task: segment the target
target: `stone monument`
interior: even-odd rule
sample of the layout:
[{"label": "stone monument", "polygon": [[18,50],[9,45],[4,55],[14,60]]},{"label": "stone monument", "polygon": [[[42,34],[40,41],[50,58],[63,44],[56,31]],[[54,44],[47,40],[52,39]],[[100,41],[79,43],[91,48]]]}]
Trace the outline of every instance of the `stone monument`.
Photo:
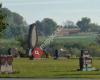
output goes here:
[{"label": "stone monument", "polygon": [[32,60],[32,52],[35,47],[37,43],[38,38],[37,35],[36,24],[31,24],[29,27],[29,31],[28,40],[28,44],[29,52],[28,50],[29,54],[29,56]]}]

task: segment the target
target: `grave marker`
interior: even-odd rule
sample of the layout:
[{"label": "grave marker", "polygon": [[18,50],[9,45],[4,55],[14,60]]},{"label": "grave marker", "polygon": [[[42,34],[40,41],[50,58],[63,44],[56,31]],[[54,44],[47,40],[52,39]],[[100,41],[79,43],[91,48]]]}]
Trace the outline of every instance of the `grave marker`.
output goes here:
[{"label": "grave marker", "polygon": [[33,57],[36,58],[32,55],[32,51],[33,51],[35,47],[37,42],[37,37],[38,39],[37,35],[36,24],[32,24],[29,26],[29,30],[28,41],[29,53],[30,60],[31,59],[32,61]]},{"label": "grave marker", "polygon": [[1,55],[0,58],[0,73],[13,73],[13,71],[14,73],[12,64],[13,60],[13,56],[11,55]]},{"label": "grave marker", "polygon": [[96,69],[92,67],[92,58],[89,54],[88,50],[81,50],[81,55],[79,59],[80,65],[80,70],[83,71],[92,71]]}]

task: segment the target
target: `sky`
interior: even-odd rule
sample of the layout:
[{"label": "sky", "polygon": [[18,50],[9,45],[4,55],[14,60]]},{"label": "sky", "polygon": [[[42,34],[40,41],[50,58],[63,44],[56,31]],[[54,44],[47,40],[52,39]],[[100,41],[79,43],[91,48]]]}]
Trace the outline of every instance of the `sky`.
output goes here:
[{"label": "sky", "polygon": [[0,1],[3,5],[3,7],[5,7],[9,9],[13,12],[19,13],[22,17],[23,16],[25,21],[29,24],[33,23],[38,20],[43,20],[43,18],[51,18],[59,24],[63,24],[66,21],[72,21],[76,23],[77,21],[81,20],[82,17],[87,17],[91,18],[92,22],[99,24],[100,24],[100,0],[0,0]]}]

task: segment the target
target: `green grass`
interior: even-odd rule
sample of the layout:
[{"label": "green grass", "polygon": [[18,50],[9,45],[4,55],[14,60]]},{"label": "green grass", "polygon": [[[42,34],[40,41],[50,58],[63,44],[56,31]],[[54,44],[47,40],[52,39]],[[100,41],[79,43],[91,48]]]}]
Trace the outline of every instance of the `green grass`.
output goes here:
[{"label": "green grass", "polygon": [[[13,63],[14,70],[18,71],[20,73],[10,74],[0,74],[0,77],[24,77],[24,78],[28,77],[35,78],[100,78],[100,71],[91,71],[85,72],[87,71],[77,71],[77,69],[79,69],[78,59],[64,59],[56,60],[50,59],[34,60],[30,60],[26,58],[22,58],[18,59],[15,59]],[[97,68],[100,68],[100,59],[94,59],[93,62],[93,66]]]},{"label": "green grass", "polygon": [[[53,42],[60,43],[64,43],[73,42],[77,42],[75,43],[79,42],[78,43],[86,44],[86,45],[91,43],[95,43],[96,41],[97,34],[94,34],[90,33],[92,34],[88,34],[86,33],[85,35],[85,33],[82,35],[83,34],[79,35],[68,36],[62,37],[55,37],[54,41]],[[39,41],[43,41],[48,38],[44,37],[39,37]]]},{"label": "green grass", "polygon": [[61,37],[55,38],[55,40],[54,41],[58,43],[61,42],[76,42],[86,44],[95,43],[96,41],[96,36],[69,36],[65,37]]}]

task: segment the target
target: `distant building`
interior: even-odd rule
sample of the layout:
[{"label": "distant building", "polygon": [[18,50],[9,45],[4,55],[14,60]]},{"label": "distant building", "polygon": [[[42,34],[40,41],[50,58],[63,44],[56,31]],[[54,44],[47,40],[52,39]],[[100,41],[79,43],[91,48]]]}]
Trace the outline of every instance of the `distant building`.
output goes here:
[{"label": "distant building", "polygon": [[78,28],[62,28],[61,30],[57,32],[57,36],[66,36],[76,34],[80,32],[80,29]]}]

